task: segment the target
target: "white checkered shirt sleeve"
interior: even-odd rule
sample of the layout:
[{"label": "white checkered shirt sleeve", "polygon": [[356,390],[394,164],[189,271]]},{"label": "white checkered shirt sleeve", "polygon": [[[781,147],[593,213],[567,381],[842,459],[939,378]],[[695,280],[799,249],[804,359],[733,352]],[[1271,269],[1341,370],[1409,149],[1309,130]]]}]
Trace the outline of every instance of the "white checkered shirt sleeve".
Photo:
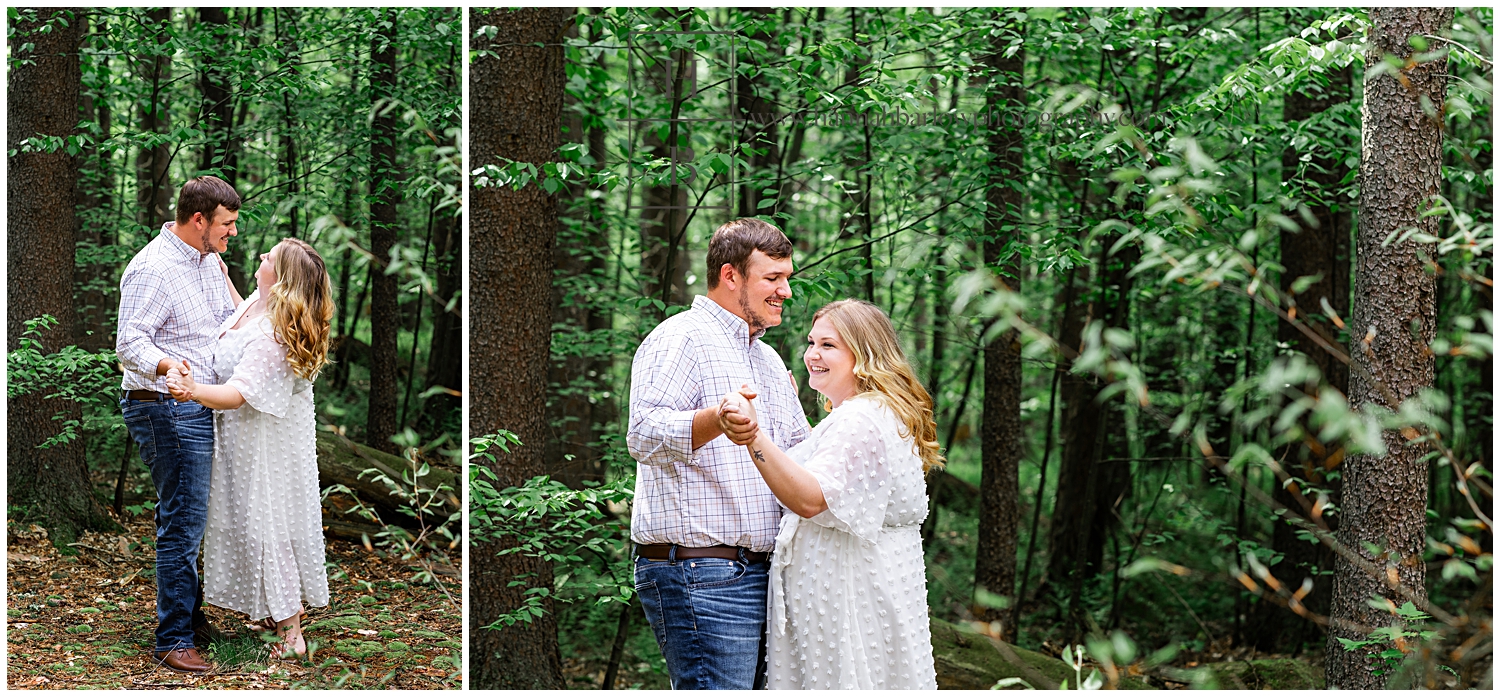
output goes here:
[{"label": "white checkered shirt sleeve", "polygon": [[157,383],[157,364],[169,355],[154,344],[154,333],[171,317],[171,291],[157,269],[133,265],[121,279],[121,297],[117,341],[117,354],[126,371],[137,374],[146,383]]},{"label": "white checkered shirt sleeve", "polygon": [[698,374],[692,338],[685,334],[671,334],[664,336],[651,336],[643,343],[633,364],[627,446],[632,457],[640,464],[659,467],[675,464],[698,464],[692,446],[692,424],[695,413],[703,401],[702,384]]}]

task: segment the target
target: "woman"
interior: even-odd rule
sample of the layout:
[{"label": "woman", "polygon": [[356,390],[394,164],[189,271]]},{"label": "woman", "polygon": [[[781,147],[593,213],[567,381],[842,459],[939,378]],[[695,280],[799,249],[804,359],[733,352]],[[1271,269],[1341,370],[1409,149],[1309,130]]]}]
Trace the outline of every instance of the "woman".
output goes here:
[{"label": "woman", "polygon": [[302,240],[287,238],[264,255],[255,276],[258,288],[223,325],[215,354],[215,371],[230,378],[222,385],[196,385],[190,371],[168,373],[168,385],[175,399],[196,401],[216,411],[214,459],[204,545],[204,602],[247,614],[253,622],[269,618],[282,642],[272,651],[280,658],[305,655],[306,645],[301,629],[303,605],[326,607],[329,599],[321,524],[312,382],[327,361],[332,304],[329,278],[322,258]]},{"label": "woman", "polygon": [[[772,562],[767,652],[769,689],[936,689],[920,527],[928,512],[923,473],[943,462],[936,443],[931,400],[907,363],[888,317],[873,305],[853,299],[830,303],[815,314],[804,359],[811,386],[822,395],[831,412],[804,441],[783,454],[762,431],[746,447],[768,486],[790,513],[783,516]],[[740,413],[754,419],[753,392],[726,394],[720,414]]]}]

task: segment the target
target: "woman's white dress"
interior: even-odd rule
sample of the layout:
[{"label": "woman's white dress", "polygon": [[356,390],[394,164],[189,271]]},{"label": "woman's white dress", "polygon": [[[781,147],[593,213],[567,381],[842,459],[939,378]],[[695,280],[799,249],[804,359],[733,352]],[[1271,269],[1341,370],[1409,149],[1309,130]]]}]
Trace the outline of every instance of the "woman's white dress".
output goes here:
[{"label": "woman's white dress", "polygon": [[247,402],[238,409],[215,412],[215,447],[204,546],[204,595],[206,603],[248,614],[252,620],[268,617],[278,621],[293,616],[301,606],[326,606],[329,600],[318,476],[312,384],[292,373],[285,347],[277,343],[268,316],[263,316],[235,330],[228,329],[239,316],[229,318],[216,348],[214,368],[220,379],[240,392]]},{"label": "woman's white dress", "polygon": [[893,412],[874,398],[861,396],[846,400],[814,429],[809,437],[787,453],[818,479],[829,509],[808,520],[788,512],[782,519],[771,568],[768,628],[768,689],[936,689],[920,526],[929,512],[921,461]]}]

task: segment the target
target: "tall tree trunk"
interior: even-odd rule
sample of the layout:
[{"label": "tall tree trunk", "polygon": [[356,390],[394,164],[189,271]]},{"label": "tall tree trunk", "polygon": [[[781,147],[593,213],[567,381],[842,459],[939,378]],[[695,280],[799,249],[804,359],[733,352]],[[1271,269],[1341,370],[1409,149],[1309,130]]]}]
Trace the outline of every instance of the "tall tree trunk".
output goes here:
[{"label": "tall tree trunk", "polygon": [[[689,261],[685,236],[685,225],[689,213],[687,187],[674,167],[669,183],[647,186],[642,211],[640,276],[643,280],[642,296],[659,300],[665,305],[687,304],[686,274]],[[669,99],[668,137],[664,143],[653,128],[648,131],[643,140],[647,150],[674,163],[690,163],[695,155],[678,119],[687,94],[689,71],[693,69],[692,54],[684,48],[672,54],[670,62],[662,61],[651,71],[652,83],[666,85]],[[689,18],[680,18],[683,29],[687,30]],[[654,309],[657,317],[665,317],[662,309]],[[665,71],[669,65],[672,71],[668,76]]]},{"label": "tall tree trunk", "polygon": [[[976,558],[975,585],[1009,598],[1016,592],[1016,558],[1019,524],[1019,464],[1023,448],[1020,414],[1022,383],[1019,332],[1010,328],[985,346],[982,446],[981,503]],[[1008,36],[992,34],[990,52],[986,59],[992,83],[987,94],[987,110],[1007,115],[989,132],[991,162],[988,183],[984,251],[985,264],[1000,273],[1012,290],[1020,290],[1021,272],[1017,250],[1004,248],[1020,243],[1023,198],[1020,186],[1024,143],[1020,115],[1025,107],[1024,50],[1007,56]],[[998,608],[986,608],[985,615],[1009,616]],[[1005,627],[1006,638],[1014,639],[1015,627]],[[1020,25],[1012,25],[1013,30],[1023,30]]]},{"label": "tall tree trunk", "polygon": [[[287,211],[286,223],[287,237],[300,237],[300,207],[295,200],[300,190],[297,174],[298,156],[295,134],[298,126],[293,108],[294,90],[283,90],[281,94],[282,116],[280,139],[281,154],[277,161],[278,170],[285,182],[284,197],[293,201]],[[300,48],[297,23],[299,8],[275,8],[273,12],[279,48],[286,53],[287,71],[290,79],[295,80],[300,60]],[[388,57],[373,54],[377,68],[372,75],[381,81],[381,87],[394,94],[395,79],[394,72],[395,48],[387,49]],[[372,135],[378,143],[388,136],[394,137],[396,118],[394,113],[375,118],[375,131]],[[394,143],[372,144],[372,162],[376,161],[373,150],[378,147],[389,147],[390,159],[384,161],[394,167]],[[399,193],[389,199],[391,221],[395,221],[394,212]],[[387,38],[394,42],[394,22]],[[376,44],[386,41],[386,37],[376,37]],[[389,78],[386,77],[385,64],[389,60]]]},{"label": "tall tree trunk", "polygon": [[[586,481],[603,481],[605,467],[596,446],[600,426],[612,417],[606,400],[596,397],[607,383],[609,356],[596,351],[553,356],[549,374],[549,386],[556,386],[548,395],[548,421],[554,427],[543,458],[559,480],[576,490]],[[585,334],[609,327],[610,317],[598,298],[602,294],[609,248],[608,223],[598,215],[603,196],[591,197],[586,183],[572,183],[569,188],[570,199],[576,203],[568,213],[581,219],[581,225],[572,230],[562,227],[554,261],[558,273],[553,288],[554,325],[568,325],[570,331]],[[566,108],[568,136],[586,145],[596,167],[602,168],[606,160],[602,114],[590,114],[591,127],[585,127],[585,118],[571,94]],[[603,55],[595,59],[598,69],[605,69]],[[569,31],[570,39],[578,36],[576,24]]]},{"label": "tall tree trunk", "polygon": [[[493,464],[497,488],[517,485],[546,470],[542,458],[547,431],[545,400],[550,352],[553,264],[558,223],[557,202],[533,183],[518,191],[505,186],[471,190],[470,326],[471,432],[477,435],[508,430],[522,440]],[[471,167],[501,163],[501,158],[540,165],[556,160],[561,141],[561,117],[565,79],[562,39],[574,12],[566,8],[507,10],[471,10],[471,26],[498,28],[495,36],[475,38],[474,50],[494,51],[497,56],[476,58],[470,68]],[[521,575],[529,586],[551,586],[551,564],[519,554],[498,556],[506,541],[473,545],[470,574],[473,630],[470,642],[472,684],[479,689],[557,689],[563,687],[556,621],[551,602],[544,603],[545,615],[497,631],[482,628],[522,605],[521,589],[508,584]]]},{"label": "tall tree trunk", "polygon": [[[462,305],[458,304],[451,310],[445,309],[461,286],[462,254],[461,238],[463,230],[461,215],[448,215],[440,211],[434,234],[437,303],[435,303],[433,325],[429,348],[427,381],[424,389],[442,386],[461,393],[463,387],[461,374],[462,360]],[[423,406],[423,432],[437,432],[455,411],[461,408],[460,398],[449,393],[441,393],[430,396]]]},{"label": "tall tree trunk", "polygon": [[[442,386],[460,394],[464,388],[462,380],[462,305],[456,302],[450,311],[448,305],[462,286],[463,252],[463,219],[459,206],[451,210],[439,211],[433,238],[436,282],[433,324],[428,353],[427,378],[424,390]],[[424,404],[420,423],[423,433],[433,433],[447,430],[462,431],[461,398],[453,393],[432,394]],[[443,85],[456,90],[461,73],[460,52],[454,49],[444,74]],[[454,148],[461,148],[462,144],[456,136],[453,142]]]},{"label": "tall tree trunk", "polygon": [[[144,79],[146,91],[145,102],[140,105],[140,130],[150,133],[165,133],[170,130],[169,105],[167,92],[172,70],[170,8],[154,8],[145,15],[149,23],[146,30],[153,38],[155,44],[150,55],[140,57],[145,66]],[[173,151],[168,143],[163,143],[150,148],[142,148],[137,155],[137,176],[138,182],[137,209],[141,224],[151,228],[159,227],[162,223],[175,217],[171,207],[173,189],[167,173]]]},{"label": "tall tree trunk", "polygon": [[[1434,380],[1434,359],[1427,347],[1435,336],[1435,283],[1422,261],[1435,253],[1433,245],[1409,241],[1384,244],[1388,236],[1413,228],[1438,235],[1438,218],[1419,216],[1441,184],[1441,122],[1422,111],[1444,104],[1447,76],[1446,54],[1428,62],[1366,79],[1363,108],[1359,225],[1356,246],[1356,291],[1353,299],[1351,404],[1358,409],[1379,405],[1392,410]],[[1403,602],[1382,577],[1391,572],[1418,597],[1426,596],[1424,552],[1428,476],[1424,447],[1409,446],[1400,431],[1384,432],[1385,456],[1357,455],[1344,463],[1343,509],[1338,532],[1339,543],[1385,572],[1373,577],[1341,557],[1336,561],[1331,617],[1377,627],[1398,623],[1397,617],[1369,606],[1375,595]],[[1453,22],[1453,8],[1380,8],[1372,8],[1366,64],[1375,66],[1389,53],[1405,60],[1414,54],[1410,37],[1444,34]],[[1390,671],[1375,675],[1378,650],[1346,651],[1337,640],[1367,638],[1341,625],[1330,628],[1325,671],[1330,689],[1382,688]],[[1367,544],[1384,551],[1373,555]]]},{"label": "tall tree trunk", "polygon": [[[114,243],[104,232],[115,224],[112,214],[114,173],[112,151],[99,144],[110,141],[112,116],[108,96],[110,85],[84,85],[80,94],[81,118],[98,124],[97,140],[85,146],[78,163],[80,170],[76,189],[80,218],[75,227],[75,242],[81,244],[104,245]],[[92,351],[114,347],[113,309],[118,306],[114,284],[114,264],[92,263],[73,267],[73,284],[76,300],[76,322],[73,332],[74,339],[81,348]],[[104,20],[95,23],[94,36],[103,36],[109,31]],[[87,25],[79,28],[80,36],[90,34]]]},{"label": "tall tree trunk", "polygon": [[[238,147],[232,133],[234,124],[234,102],[228,79],[218,53],[205,57],[205,64],[200,67],[199,85],[202,96],[203,129],[206,135],[199,164],[199,171],[218,170],[220,178],[233,185],[237,180]],[[201,30],[215,42],[226,43],[231,41],[228,30],[229,20],[225,9],[220,7],[203,7],[198,9]]]},{"label": "tall tree trunk", "polygon": [[[1299,320],[1336,343],[1340,331],[1323,311],[1321,301],[1325,299],[1343,321],[1349,317],[1349,249],[1352,226],[1352,203],[1334,194],[1349,171],[1338,151],[1316,155],[1304,166],[1296,148],[1286,148],[1281,155],[1283,190],[1305,202],[1314,222],[1301,221],[1301,231],[1281,231],[1279,242],[1283,292],[1290,293],[1292,282],[1301,277],[1320,275],[1320,279],[1295,297]],[[1305,577],[1314,579],[1314,590],[1301,601],[1313,614],[1328,614],[1331,585],[1316,572],[1333,569],[1334,555],[1327,546],[1298,539],[1297,529],[1279,518],[1273,523],[1272,548],[1283,557],[1270,571],[1283,583],[1297,588]],[[1252,622],[1257,650],[1265,651],[1295,650],[1323,635],[1317,625],[1269,602],[1256,605],[1259,617]],[[1282,119],[1288,123],[1303,121],[1351,98],[1351,70],[1347,67],[1328,73],[1326,86],[1309,85],[1286,92]],[[1298,448],[1283,466],[1288,473],[1320,488],[1337,488],[1338,481],[1327,476],[1339,467],[1345,453],[1312,440]],[[1292,346],[1318,367],[1330,385],[1346,395],[1349,388],[1348,368],[1288,322],[1278,322],[1277,341]],[[1276,485],[1272,494],[1279,506],[1306,516],[1291,489]],[[1336,519],[1330,515],[1324,518],[1332,524]],[[1340,499],[1334,490],[1334,504]]]},{"label": "tall tree trunk", "polygon": [[[776,124],[777,110],[763,73],[753,58],[744,63],[751,70],[742,70],[735,78],[737,118],[743,120],[741,141],[756,150],[749,158],[749,169],[740,185],[738,217],[752,217],[762,213],[772,215],[784,203],[777,198],[771,206],[763,210],[759,206],[762,190],[773,184],[765,178],[772,176],[781,160]],[[772,8],[742,8],[746,18],[763,22],[774,15]],[[749,38],[773,48],[778,45],[765,30],[763,25]]]},{"label": "tall tree trunk", "polygon": [[[1062,445],[1048,547],[1050,556],[1045,579],[1048,585],[1067,582],[1081,570],[1077,568],[1086,554],[1087,531],[1091,528],[1094,496],[1092,469],[1100,443],[1104,409],[1097,399],[1100,386],[1092,376],[1069,372],[1062,375],[1061,393],[1064,404],[1060,441]],[[1084,286],[1076,291],[1083,298],[1071,304],[1063,320],[1059,341],[1075,351],[1081,347],[1083,327],[1097,316],[1102,293],[1096,289],[1086,292],[1093,273],[1089,267],[1080,267],[1076,283]]]},{"label": "tall tree trunk", "polygon": [[[44,353],[72,344],[75,321],[72,281],[76,219],[77,161],[63,150],[55,152],[20,152],[23,139],[74,136],[79,121],[81,8],[50,8],[22,11],[14,25],[9,45],[12,59],[28,59],[12,63],[8,78],[7,137],[8,160],[7,209],[8,352],[17,349],[27,321],[47,314],[59,322],[39,337]],[[9,400],[8,419],[7,474],[9,505],[25,511],[25,518],[47,527],[50,540],[59,547],[75,540],[82,529],[114,527],[92,494],[82,442],[78,440],[44,449],[36,447],[59,431],[53,416],[61,410],[67,419],[80,419],[80,408],[73,402],[46,398],[48,390]]]},{"label": "tall tree trunk", "polygon": [[402,175],[397,166],[395,141],[399,133],[396,111],[387,107],[396,94],[396,59],[395,10],[382,10],[384,28],[373,35],[371,47],[372,70],[370,81],[372,106],[376,111],[372,126],[370,196],[371,246],[372,259],[370,381],[366,430],[366,441],[375,447],[395,454],[400,448],[390,440],[397,430],[397,333],[400,322],[396,276],[384,272],[390,262],[390,251],[397,239],[398,211]]}]

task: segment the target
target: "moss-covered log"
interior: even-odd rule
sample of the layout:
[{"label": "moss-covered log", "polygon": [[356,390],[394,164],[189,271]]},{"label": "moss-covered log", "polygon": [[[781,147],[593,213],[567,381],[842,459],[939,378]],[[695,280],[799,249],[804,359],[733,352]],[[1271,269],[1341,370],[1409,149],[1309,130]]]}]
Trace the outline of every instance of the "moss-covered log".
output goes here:
[{"label": "moss-covered log", "polygon": [[[392,491],[390,485],[375,480],[375,474],[366,472],[373,469],[386,476],[405,491],[411,490],[402,474],[411,472],[412,464],[403,458],[356,443],[336,434],[320,431],[317,436],[319,483],[323,489],[338,483],[355,492],[361,502],[375,509],[385,523],[411,527],[417,526],[414,519],[400,512],[400,508],[411,505],[406,498]],[[460,485],[457,472],[443,468],[433,467],[417,481],[419,488],[434,490],[442,486],[448,487],[441,500],[434,508],[434,518],[445,517],[458,510]],[[333,498],[324,505],[326,531],[332,534],[357,538],[363,527],[373,525],[372,521],[343,513],[352,502],[345,497]]]}]

